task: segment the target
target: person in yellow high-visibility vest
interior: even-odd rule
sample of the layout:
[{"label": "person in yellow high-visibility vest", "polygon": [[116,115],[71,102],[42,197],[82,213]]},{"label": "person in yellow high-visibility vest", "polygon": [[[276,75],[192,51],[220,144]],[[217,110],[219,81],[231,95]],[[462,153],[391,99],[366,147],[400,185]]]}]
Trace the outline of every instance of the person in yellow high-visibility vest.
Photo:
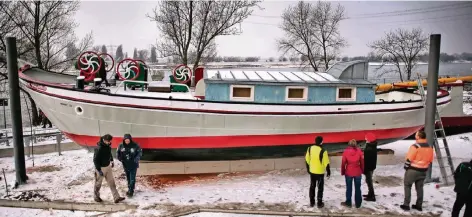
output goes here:
[{"label": "person in yellow high-visibility vest", "polygon": [[315,138],[315,144],[309,147],[305,156],[306,162],[307,170],[310,175],[310,179],[311,181],[309,191],[310,206],[313,207],[315,203],[315,190],[318,186],[317,203],[317,207],[320,208],[324,207],[324,204],[322,200],[323,196],[324,184],[324,174],[326,171],[328,179],[331,175],[329,163],[330,163],[327,151],[322,147],[323,139],[320,135]]}]

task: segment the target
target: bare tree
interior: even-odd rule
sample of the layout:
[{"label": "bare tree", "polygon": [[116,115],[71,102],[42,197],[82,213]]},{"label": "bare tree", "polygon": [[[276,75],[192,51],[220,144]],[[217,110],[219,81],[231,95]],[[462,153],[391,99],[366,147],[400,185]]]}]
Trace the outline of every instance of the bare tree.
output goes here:
[{"label": "bare tree", "polygon": [[211,48],[211,44],[214,40],[216,36],[225,35],[234,35],[239,33],[237,25],[243,22],[248,16],[252,14],[252,9],[260,1],[242,1],[161,1],[159,5],[155,8],[152,16],[148,15],[151,20],[156,22],[159,29],[162,33],[162,41],[158,41],[157,47],[162,56],[179,56],[183,65],[189,63],[189,53],[195,52],[194,68],[197,67],[205,53],[206,49]]},{"label": "bare tree", "polygon": [[138,53],[138,52],[137,48],[134,48],[133,55],[133,59],[138,59],[139,58]]},{"label": "bare tree", "polygon": [[101,53],[108,53],[107,50],[107,49],[106,45],[102,45],[101,49]]},{"label": "bare tree", "polygon": [[[71,58],[76,58],[80,54],[70,55],[65,59],[66,51],[70,44],[78,41],[74,34],[74,29],[77,25],[71,18],[78,9],[78,2],[62,1],[17,1],[13,2],[2,2],[0,5],[0,14],[10,23],[11,31],[18,39],[20,45],[25,44],[26,49],[25,53],[18,52],[25,55],[20,57],[36,64],[39,68],[48,70],[61,68],[65,70],[64,64],[70,63]],[[91,43],[92,37],[90,32],[78,45],[79,50],[85,50]],[[36,105],[29,95],[31,103],[33,120],[33,124],[39,124],[40,121]]]},{"label": "bare tree", "polygon": [[405,74],[407,80],[411,80],[412,71],[418,60],[419,54],[428,49],[428,38],[419,27],[409,30],[400,28],[387,33],[383,38],[368,45],[375,54],[383,59],[386,59],[394,63],[397,69],[396,71],[399,75],[401,81],[403,81]]},{"label": "bare tree", "polygon": [[323,61],[326,69],[330,62],[336,58],[340,49],[347,46],[347,42],[340,36],[339,29],[339,22],[345,18],[344,11],[344,7],[339,4],[334,8],[330,2],[326,2],[318,1],[315,5],[301,1],[295,6],[289,6],[282,15],[282,23],[280,27],[284,32],[285,36],[277,41],[279,49],[285,53],[290,53],[304,56],[302,63],[307,63],[312,67],[314,71],[318,71],[319,65],[318,61]]},{"label": "bare tree", "polygon": [[118,62],[124,59],[123,48],[123,46],[121,45],[119,45],[116,51],[115,58],[117,62]]},{"label": "bare tree", "polygon": [[149,56],[149,51],[145,49],[141,50],[139,50],[138,53],[138,58],[142,60],[143,61],[147,61]]},{"label": "bare tree", "polygon": [[[72,18],[73,14],[78,10],[79,2],[73,1],[18,1],[0,5],[0,11],[8,16],[27,40],[34,48],[34,62],[39,68],[48,70],[63,67],[63,64],[71,60],[64,58],[64,54],[68,44],[74,43],[78,40],[74,34],[74,28],[78,25]],[[79,44],[79,50],[83,50],[91,44],[92,37],[90,32]]]},{"label": "bare tree", "polygon": [[0,68],[6,67],[6,42],[5,40],[7,36],[11,36],[16,37],[17,41],[18,58],[24,58],[28,52],[33,51],[33,47],[27,43],[26,39],[16,26],[12,19],[5,13],[3,13],[1,9],[5,7],[12,11],[18,9],[11,6],[14,5],[9,2],[1,1],[0,4]]},{"label": "bare tree", "polygon": [[96,45],[91,48],[91,49],[93,52],[100,53],[101,51],[101,46],[100,45]]},{"label": "bare tree", "polygon": [[155,46],[152,46],[151,51],[150,58],[150,62],[154,63],[158,63],[157,57],[156,48]]}]

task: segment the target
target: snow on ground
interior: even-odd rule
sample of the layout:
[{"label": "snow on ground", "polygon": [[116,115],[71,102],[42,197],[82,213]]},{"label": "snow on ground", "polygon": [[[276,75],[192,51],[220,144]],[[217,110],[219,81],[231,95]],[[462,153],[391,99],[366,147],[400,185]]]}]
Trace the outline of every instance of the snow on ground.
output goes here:
[{"label": "snow on ground", "polygon": [[255,215],[241,214],[237,214],[219,213],[215,213],[201,212],[203,213],[198,213],[182,216],[185,217],[231,217],[269,217],[287,217],[285,216],[265,215]]},{"label": "snow on ground", "polygon": [[[235,174],[221,174],[211,179],[200,178],[194,175],[191,181],[169,186],[152,187],[149,181],[149,177],[138,177],[135,197],[125,199],[125,203],[139,205],[139,209],[125,212],[112,214],[108,216],[153,216],[165,211],[164,207],[200,206],[222,208],[245,209],[270,209],[280,211],[298,210],[303,211],[312,211],[317,209],[308,207],[308,197],[309,177],[304,169],[233,175]],[[93,202],[93,171],[92,154],[84,150],[62,152],[62,156],[55,154],[35,155],[35,167],[31,169],[32,163],[28,158],[26,164],[30,183],[15,190],[14,194],[17,195],[22,191],[34,190],[51,200],[59,200],[83,202]],[[332,177],[325,180],[324,201],[326,205],[324,209],[334,212],[383,213],[397,213],[406,214],[397,207],[403,202],[403,160],[408,148],[415,141],[409,140],[403,140],[380,147],[393,149],[399,164],[390,166],[378,166],[375,175],[377,202],[363,202],[361,209],[348,209],[340,206],[340,202],[345,201],[345,182],[338,168],[332,168]],[[436,189],[434,184],[425,184],[425,192],[424,213],[431,213],[443,216],[449,216],[455,197],[452,187],[443,187]],[[454,160],[454,166],[463,161],[469,161],[472,156],[472,133],[468,133],[449,137],[448,139]],[[121,166],[117,162],[114,169],[115,180],[121,195],[126,194],[126,182]],[[0,158],[0,169],[5,167],[8,184],[14,180],[14,165],[13,158]],[[101,193],[101,198],[108,202],[112,200],[111,193],[104,181]],[[5,197],[5,187],[2,180],[0,186],[0,198]],[[437,162],[434,162],[433,176],[440,176]],[[193,214],[192,216],[219,216],[216,214]],[[362,193],[368,193],[363,179]],[[412,201],[416,201],[416,194],[413,189],[412,196]],[[412,214],[418,214],[418,211],[411,211]]]},{"label": "snow on ground", "polygon": [[38,217],[47,216],[68,217],[77,217],[90,216],[100,214],[99,212],[91,212],[75,211],[53,210],[30,209],[20,208],[12,208],[2,207],[0,208],[1,212],[1,216],[4,217],[30,217],[34,216]]},{"label": "snow on ground", "polygon": [[468,115],[472,115],[472,91],[464,91],[463,99],[464,98],[463,104],[463,108],[464,114]]},{"label": "snow on ground", "polygon": [[463,108],[464,114],[468,115],[472,115],[472,103],[464,103]]}]

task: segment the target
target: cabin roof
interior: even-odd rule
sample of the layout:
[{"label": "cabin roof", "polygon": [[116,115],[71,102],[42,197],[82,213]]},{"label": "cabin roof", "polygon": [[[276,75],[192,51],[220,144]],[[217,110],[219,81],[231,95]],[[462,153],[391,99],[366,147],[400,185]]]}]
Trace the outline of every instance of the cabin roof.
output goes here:
[{"label": "cabin roof", "polygon": [[354,61],[342,62],[338,62],[331,66],[326,72],[326,73],[331,75],[335,77],[336,78],[343,80],[349,80],[353,79],[356,80],[360,79],[367,80],[368,76],[368,61],[360,60],[356,60]]},{"label": "cabin roof", "polygon": [[255,83],[277,83],[286,84],[290,83],[305,84],[353,84],[370,85],[374,83],[361,79],[339,79],[328,73],[314,72],[290,71],[283,72],[275,71],[262,71],[264,70],[256,71],[250,70],[246,71],[240,70],[206,70],[205,76],[208,81],[231,83]]}]

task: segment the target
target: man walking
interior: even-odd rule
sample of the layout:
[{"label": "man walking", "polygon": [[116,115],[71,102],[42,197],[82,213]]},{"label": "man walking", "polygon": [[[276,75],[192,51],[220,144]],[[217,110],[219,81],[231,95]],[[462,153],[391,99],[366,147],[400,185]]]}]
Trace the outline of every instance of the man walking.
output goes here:
[{"label": "man walking", "polygon": [[433,162],[433,147],[428,144],[426,140],[426,134],[422,129],[415,134],[416,144],[412,145],[409,149],[406,158],[405,166],[404,167],[406,171],[404,178],[404,195],[405,193],[404,203],[399,207],[402,209],[407,211],[410,210],[411,193],[411,188],[414,183],[417,194],[417,198],[416,203],[411,208],[422,211],[423,195],[423,187],[429,165]]},{"label": "man walking", "polygon": [[365,196],[364,200],[366,201],[370,201],[374,202],[376,201],[373,184],[373,173],[376,168],[377,160],[377,143],[375,135],[372,133],[367,133],[365,137],[366,143],[366,147],[364,151],[364,174],[366,179],[366,183],[368,187],[368,194],[363,196]]},{"label": "man walking", "polygon": [[318,188],[317,203],[317,207],[320,208],[324,207],[323,199],[324,181],[324,174],[326,170],[328,179],[331,174],[330,170],[328,154],[326,150],[322,146],[323,139],[320,135],[315,138],[315,145],[309,147],[306,154],[306,162],[307,170],[310,175],[310,183],[309,194],[310,206],[313,207],[315,203],[315,193],[316,185]]},{"label": "man walking", "polygon": [[462,162],[456,169],[454,175],[455,185],[454,190],[456,193],[456,200],[453,206],[452,213],[451,217],[458,217],[461,209],[465,204],[465,211],[463,217],[472,217],[472,160],[469,162]]},{"label": "man walking", "polygon": [[115,204],[126,199],[120,196],[116,188],[114,177],[112,171],[112,167],[114,167],[113,158],[111,151],[111,143],[112,137],[110,134],[106,134],[99,139],[101,140],[97,143],[97,147],[94,153],[93,160],[95,167],[95,175],[94,198],[95,202],[102,202],[102,199],[100,197],[100,191],[103,178],[105,178],[107,183],[108,184],[113,195],[114,200]]},{"label": "man walking", "polygon": [[142,151],[139,145],[133,141],[130,134],[124,134],[123,144],[122,142],[117,149],[117,156],[118,160],[122,162],[126,175],[128,185],[128,189],[127,196],[132,197],[134,193],[137,168],[139,167],[139,160],[142,155]]}]

